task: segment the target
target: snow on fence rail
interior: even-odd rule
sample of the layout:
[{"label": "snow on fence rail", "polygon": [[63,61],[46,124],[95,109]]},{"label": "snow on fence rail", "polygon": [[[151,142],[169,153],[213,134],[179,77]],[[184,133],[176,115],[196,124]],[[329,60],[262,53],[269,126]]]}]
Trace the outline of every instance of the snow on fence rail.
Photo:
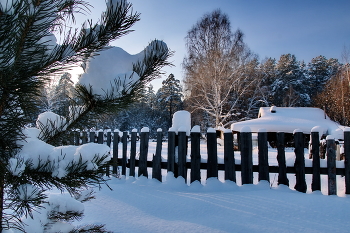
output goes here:
[{"label": "snow on fence rail", "polygon": [[[337,184],[336,175],[340,175],[345,177],[345,194],[350,194],[350,131],[344,131],[344,168],[336,168],[336,147],[334,138],[328,137],[326,147],[327,167],[325,168],[320,166],[320,144],[318,132],[311,132],[311,143],[312,167],[305,166],[304,143],[304,137],[302,132],[294,132],[294,139],[295,144],[294,148],[295,158],[294,166],[287,166],[286,162],[284,140],[284,132],[277,132],[277,165],[269,165],[268,160],[268,151],[267,132],[258,132],[258,164],[253,166],[252,145],[252,132],[241,132],[239,138],[239,144],[241,159],[241,164],[235,164],[235,153],[240,153],[234,150],[233,134],[229,131],[224,133],[224,163],[218,163],[217,150],[217,142],[216,131],[208,131],[206,136],[207,140],[207,152],[208,158],[206,163],[201,162],[200,143],[201,133],[192,131],[188,137],[185,132],[168,132],[167,160],[163,163],[161,157],[163,134],[160,130],[157,134],[156,150],[152,161],[147,161],[149,146],[149,131],[141,131],[140,135],[135,131],[131,132],[131,135],[124,131],[121,137],[118,131],[105,133],[102,131],[96,132],[89,132],[89,137],[87,132],[79,133],[75,133],[74,140],[74,144],[77,144],[90,142],[105,143],[112,148],[113,158],[106,170],[109,176],[109,166],[113,166],[113,173],[117,173],[117,163],[122,169],[121,174],[126,176],[127,168],[129,168],[129,176],[135,176],[135,171],[138,167],[138,176],[142,176],[148,177],[148,168],[152,167],[152,178],[162,181],[161,169],[165,169],[169,172],[173,172],[175,177],[182,176],[186,181],[188,169],[190,172],[190,182],[201,181],[201,169],[207,170],[207,179],[211,177],[218,177],[218,170],[224,171],[224,179],[236,182],[236,172],[240,171],[242,184],[253,184],[253,172],[258,172],[258,180],[266,180],[270,182],[270,173],[274,173],[278,174],[278,184],[283,184],[289,186],[289,181],[286,174],[295,174],[296,179],[294,188],[298,191],[302,192],[306,192],[307,188],[305,174],[312,174],[312,191],[321,190],[321,175],[328,175],[328,195],[337,195]],[[190,140],[191,160],[187,161],[187,153]],[[118,159],[119,143],[122,147],[122,155]],[[139,138],[139,155],[137,160],[137,146],[136,142]],[[128,142],[130,150],[128,151]]]}]

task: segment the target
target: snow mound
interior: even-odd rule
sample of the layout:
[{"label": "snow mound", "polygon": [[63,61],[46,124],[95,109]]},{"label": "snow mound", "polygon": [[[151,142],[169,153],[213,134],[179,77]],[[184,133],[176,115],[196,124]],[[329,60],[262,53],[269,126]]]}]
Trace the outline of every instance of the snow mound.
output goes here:
[{"label": "snow mound", "polygon": [[[91,58],[83,65],[85,68],[85,72],[80,78],[78,83],[88,88],[92,87],[92,93],[101,96],[111,95],[112,94],[117,97],[122,95],[124,93],[128,93],[132,88],[140,79],[141,73],[134,72],[134,64],[140,64],[145,70],[145,64],[143,64],[143,60],[160,54],[168,49],[166,43],[156,40],[150,43],[144,50],[137,54],[133,55],[128,53],[120,47],[110,47],[106,50],[100,52],[99,55]],[[138,71],[143,72],[144,70]]]},{"label": "snow mound", "polygon": [[181,132],[186,132],[187,137],[188,136],[190,135],[191,127],[191,116],[189,112],[187,111],[182,110],[174,113],[172,121],[172,126],[169,130],[169,131],[173,131],[177,134],[180,130],[181,128]]}]

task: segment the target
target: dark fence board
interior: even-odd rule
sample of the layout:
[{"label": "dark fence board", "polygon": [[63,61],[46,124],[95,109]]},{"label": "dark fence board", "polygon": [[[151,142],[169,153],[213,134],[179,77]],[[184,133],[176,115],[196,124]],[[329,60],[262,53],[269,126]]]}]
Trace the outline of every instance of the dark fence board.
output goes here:
[{"label": "dark fence board", "polygon": [[113,159],[112,157],[113,174],[117,174],[118,172],[118,163],[119,143],[120,140],[119,135],[119,131],[115,131],[117,132],[113,132]]},{"label": "dark fence board", "polygon": [[74,134],[74,145],[76,146],[80,145],[80,132],[79,131],[75,131]]},{"label": "dark fence board", "polygon": [[305,177],[305,164],[304,145],[304,136],[302,132],[296,132],[294,133],[295,153],[295,157],[296,155],[294,166],[296,170],[296,183],[294,188],[298,191],[301,192],[306,192],[307,188]]},{"label": "dark fence board", "polygon": [[136,154],[136,150],[137,132],[132,131],[134,132],[131,132],[131,140],[130,149],[129,170],[129,175],[133,177],[135,177],[135,168]]},{"label": "dark fence board", "polygon": [[346,194],[350,194],[350,131],[347,131],[347,129],[344,133],[344,145],[345,163],[344,161],[345,169],[345,192]]},{"label": "dark fence board", "polygon": [[109,146],[110,148],[111,144],[111,139],[112,135],[111,137],[111,131],[108,131],[106,134],[106,142],[107,146]]},{"label": "dark fence board", "polygon": [[242,180],[242,184],[253,184],[253,172],[252,151],[252,136],[251,132],[241,132],[240,134],[240,138],[241,158],[241,163],[242,169],[241,174]]},{"label": "dark fence board", "polygon": [[[284,132],[277,132],[277,152],[278,170],[278,185],[280,185],[280,184],[289,186],[289,181],[287,177],[287,171],[285,155],[284,138]],[[271,168],[270,166],[270,172],[273,172]]]},{"label": "dark fence board", "polygon": [[98,134],[97,143],[99,144],[103,144],[104,142],[104,132],[103,131],[99,131]]},{"label": "dark fence board", "polygon": [[95,132],[91,131],[90,130],[89,136],[90,140],[89,141],[94,143],[95,141]]},{"label": "dark fence board", "polygon": [[154,156],[153,157],[152,174],[152,178],[159,180],[161,182],[162,182],[161,169],[161,158],[162,142],[163,134],[160,130],[158,133],[157,131],[157,139],[156,152]]},{"label": "dark fence board", "polygon": [[319,133],[317,132],[311,132],[311,154],[313,161],[313,170],[312,183],[311,188],[312,186],[312,191],[321,190],[321,186],[320,167],[320,152]]},{"label": "dark fence board", "polygon": [[141,132],[140,135],[140,150],[139,163],[139,167],[138,176],[143,176],[148,177],[147,164],[147,159],[149,143],[149,132]]},{"label": "dark fence board", "polygon": [[84,144],[86,144],[88,140],[87,139],[87,133],[88,132],[84,131],[82,133],[81,143]]},{"label": "dark fence board", "polygon": [[225,176],[225,180],[229,180],[235,182],[236,182],[236,175],[235,162],[234,151],[233,136],[232,132],[225,132],[224,135],[224,152]]},{"label": "dark fence board", "polygon": [[187,147],[187,139],[186,132],[178,132],[178,176],[182,176],[186,181],[187,177],[187,170],[186,165]]},{"label": "dark fence board", "polygon": [[337,194],[336,177],[336,163],[335,161],[336,157],[335,148],[336,150],[335,140],[333,139],[327,139],[327,158],[328,178],[328,195],[335,195]]},{"label": "dark fence board", "polygon": [[200,171],[201,158],[200,151],[200,133],[198,132],[191,132],[191,175],[191,183],[195,181],[200,181],[201,178]]},{"label": "dark fence board", "polygon": [[167,170],[168,172],[172,172],[174,173],[175,155],[175,132],[171,131],[169,131],[168,134],[168,164]]},{"label": "dark fence board", "polygon": [[128,132],[123,132],[122,141],[122,146],[123,144],[122,151],[122,175],[126,175],[127,156],[127,145],[128,141],[127,143]]},{"label": "dark fence board", "polygon": [[259,181],[264,180],[266,180],[270,182],[269,170],[268,157],[268,153],[267,136],[267,132],[259,132],[258,135],[258,151],[259,171],[259,175],[258,179]]},{"label": "dark fence board", "polygon": [[218,171],[217,152],[217,147],[216,132],[208,132],[207,135],[207,150],[208,154],[207,165],[207,178],[216,177],[217,179],[218,175]]}]

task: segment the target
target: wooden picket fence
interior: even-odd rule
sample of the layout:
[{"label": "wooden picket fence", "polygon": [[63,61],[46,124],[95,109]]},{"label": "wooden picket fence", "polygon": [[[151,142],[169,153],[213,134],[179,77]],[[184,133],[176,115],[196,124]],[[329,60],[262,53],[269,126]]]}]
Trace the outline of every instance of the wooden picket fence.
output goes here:
[{"label": "wooden picket fence", "polygon": [[[138,176],[143,176],[148,177],[148,168],[152,168],[152,178],[162,181],[161,169],[165,169],[169,172],[173,172],[175,177],[182,176],[186,181],[188,169],[190,172],[190,182],[201,181],[200,171],[203,169],[207,171],[207,179],[213,177],[218,177],[218,171],[224,171],[224,179],[236,182],[236,172],[240,171],[242,184],[253,184],[253,172],[258,172],[258,181],[265,180],[270,181],[270,173],[274,173],[278,174],[278,184],[289,185],[287,174],[295,174],[296,179],[294,188],[298,191],[306,193],[307,187],[305,175],[312,174],[312,191],[321,190],[321,175],[328,175],[328,195],[337,195],[337,184],[336,175],[340,175],[345,177],[345,193],[350,195],[350,131],[344,131],[344,151],[345,157],[344,164],[344,168],[336,168],[336,145],[334,139],[327,139],[326,149],[327,163],[327,168],[320,168],[320,142],[318,132],[311,132],[311,141],[312,167],[305,167],[304,142],[304,136],[302,132],[297,132],[294,134],[295,162],[293,167],[286,167],[284,136],[283,132],[277,132],[277,157],[278,165],[272,166],[268,164],[268,149],[267,132],[258,132],[258,165],[253,165],[252,146],[252,133],[248,132],[241,132],[239,136],[239,145],[241,157],[241,164],[235,164],[235,153],[240,153],[234,150],[234,145],[233,134],[230,132],[224,132],[224,163],[219,165],[217,154],[217,137],[216,132],[207,132],[206,137],[208,158],[206,163],[201,163],[200,144],[201,134],[198,132],[191,132],[190,136],[186,136],[186,132],[176,132],[169,131],[167,137],[168,142],[166,163],[161,161],[161,156],[163,136],[163,132],[157,132],[157,139],[156,150],[152,161],[147,161],[149,145],[149,132],[141,132],[139,136],[137,132],[131,132],[131,136],[126,132],[120,137],[119,132],[109,132],[105,133],[101,131],[96,133],[91,131],[88,138],[86,131],[82,134],[76,134],[75,144],[90,142],[105,143],[112,148],[113,154],[113,158],[110,165],[113,165],[113,173],[116,173],[118,169],[117,165],[121,167],[121,174],[126,176],[127,168],[129,168],[129,176],[135,176],[138,167]],[[191,150],[191,162],[186,162],[188,144],[189,138]],[[140,139],[138,160],[136,158],[137,148],[136,143]],[[122,155],[118,159],[119,144],[122,144]],[[127,151],[127,144],[130,143],[130,151]],[[177,162],[175,162],[175,152],[178,156]],[[107,172],[109,175],[109,168]]]}]

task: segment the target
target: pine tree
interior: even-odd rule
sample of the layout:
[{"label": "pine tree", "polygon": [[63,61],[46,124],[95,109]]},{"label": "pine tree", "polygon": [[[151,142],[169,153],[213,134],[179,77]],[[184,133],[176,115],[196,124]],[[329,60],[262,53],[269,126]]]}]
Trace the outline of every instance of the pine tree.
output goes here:
[{"label": "pine tree", "polygon": [[182,88],[180,84],[180,80],[175,79],[174,75],[170,74],[167,79],[162,82],[162,87],[158,90],[156,98],[158,103],[159,109],[163,112],[165,112],[165,114],[168,124],[169,128],[172,124],[172,119],[173,115],[176,111],[183,110],[183,100]]},{"label": "pine tree", "polygon": [[158,108],[158,104],[156,100],[156,94],[154,93],[153,86],[149,85],[142,90],[140,99],[136,102],[130,105],[125,109],[113,116],[108,119],[103,127],[106,127],[106,124],[110,128],[118,129],[122,131],[132,131],[134,128],[139,130],[144,127],[148,127],[150,130],[150,138],[156,138],[157,134],[157,129],[162,128],[165,132],[169,127],[168,123],[164,120],[165,116],[163,110]]},{"label": "pine tree", "polygon": [[309,90],[309,92],[311,99],[315,98],[316,96],[317,95],[323,91],[324,87],[330,78],[335,75],[340,65],[337,59],[332,59],[334,58],[328,59],[323,56],[319,56],[312,59],[307,68],[308,70],[307,75],[308,73],[307,79]]},{"label": "pine tree", "polygon": [[[16,0],[0,2],[0,157],[0,233],[3,229],[14,228],[23,229],[20,220],[23,215],[32,216],[33,208],[42,206],[46,197],[45,191],[54,187],[76,195],[80,193],[82,187],[101,184],[105,182],[100,170],[102,165],[106,162],[107,154],[95,155],[87,162],[82,155],[78,160],[67,161],[66,165],[55,175],[58,164],[70,154],[59,154],[54,158],[33,157],[25,159],[23,151],[30,136],[34,140],[35,136],[25,133],[24,126],[31,121],[31,113],[36,110],[36,98],[50,75],[56,72],[62,72],[74,63],[86,61],[108,47],[109,42],[129,33],[131,28],[139,19],[139,13],[132,11],[132,5],[125,0],[107,0],[107,10],[102,15],[98,23],[94,24],[89,20],[79,29],[74,30],[69,28],[69,22],[74,21],[74,15],[78,12],[87,11],[88,4],[79,0],[44,0],[38,1]],[[133,71],[141,77],[127,90],[123,89],[117,94],[111,92],[104,96],[94,94],[91,87],[82,85],[76,87],[77,99],[71,102],[70,112],[68,116],[51,115],[55,119],[49,119],[45,122],[39,122],[40,138],[47,145],[60,145],[62,140],[71,128],[88,127],[92,123],[92,119],[97,119],[104,114],[110,114],[121,109],[136,99],[140,89],[149,81],[159,75],[161,67],[169,64],[166,60],[172,54],[161,42],[153,41],[151,48],[137,64],[133,64]],[[60,34],[62,38],[58,45],[54,33]],[[95,164],[94,168],[86,167],[91,163]],[[118,83],[116,79],[115,89]]]},{"label": "pine tree", "polygon": [[69,108],[71,101],[74,97],[75,93],[74,84],[72,80],[71,79],[71,74],[66,72],[60,78],[58,83],[53,91],[53,97],[52,102],[53,100],[52,107],[52,111],[58,114],[58,115],[67,116],[69,113]]},{"label": "pine tree", "polygon": [[297,61],[295,56],[291,54],[283,54],[280,58],[276,65],[276,78],[272,84],[271,88],[273,99],[273,104],[277,106],[289,107],[296,106],[308,106],[310,103],[310,98],[307,92],[307,90],[304,84],[305,80],[305,75],[303,67],[303,64]]},{"label": "pine tree", "polygon": [[39,92],[39,97],[38,95],[36,99],[37,101],[38,111],[34,117],[33,122],[35,122],[37,118],[38,115],[43,112],[49,111],[53,111],[53,108],[55,96],[55,90],[57,85],[58,79],[59,81],[60,76],[52,76],[51,75],[50,80],[47,81],[43,87],[40,87]]},{"label": "pine tree", "polygon": [[144,88],[142,92],[141,97],[139,101],[142,104],[144,104],[148,106],[149,108],[154,109],[156,104],[156,95],[154,90],[153,85],[150,84],[150,85]]},{"label": "pine tree", "polygon": [[276,78],[276,60],[273,58],[267,58],[260,63],[259,68],[260,83],[258,87],[259,89],[260,99],[262,106],[268,107],[272,105],[273,100],[273,96],[271,94],[271,87]]}]

